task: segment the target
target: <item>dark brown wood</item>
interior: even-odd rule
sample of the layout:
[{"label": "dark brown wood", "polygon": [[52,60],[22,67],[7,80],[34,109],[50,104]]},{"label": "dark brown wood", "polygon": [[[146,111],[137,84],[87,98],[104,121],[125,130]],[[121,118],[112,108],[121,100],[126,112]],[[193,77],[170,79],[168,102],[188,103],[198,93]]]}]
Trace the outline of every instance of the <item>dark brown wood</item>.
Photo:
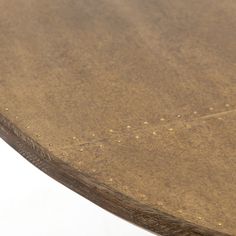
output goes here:
[{"label": "dark brown wood", "polygon": [[137,0],[126,1],[122,0],[69,0],[65,1],[45,0],[0,0],[0,135],[21,154],[46,173],[75,191],[108,210],[134,223],[152,231],[164,235],[236,235],[236,102],[236,2],[232,0],[184,0],[178,1],[156,0],[145,1]]}]

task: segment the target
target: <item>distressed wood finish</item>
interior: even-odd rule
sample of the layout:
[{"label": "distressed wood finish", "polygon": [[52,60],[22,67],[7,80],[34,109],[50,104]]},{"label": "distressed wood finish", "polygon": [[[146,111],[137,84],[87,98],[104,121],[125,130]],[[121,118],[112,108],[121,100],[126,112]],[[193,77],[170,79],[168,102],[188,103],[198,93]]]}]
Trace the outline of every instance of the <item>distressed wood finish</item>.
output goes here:
[{"label": "distressed wood finish", "polygon": [[156,0],[143,1],[139,0],[58,0],[0,0],[0,135],[22,155],[47,174],[104,208],[136,224],[163,235],[236,235],[236,76],[236,2],[232,0],[182,0],[178,1]]}]

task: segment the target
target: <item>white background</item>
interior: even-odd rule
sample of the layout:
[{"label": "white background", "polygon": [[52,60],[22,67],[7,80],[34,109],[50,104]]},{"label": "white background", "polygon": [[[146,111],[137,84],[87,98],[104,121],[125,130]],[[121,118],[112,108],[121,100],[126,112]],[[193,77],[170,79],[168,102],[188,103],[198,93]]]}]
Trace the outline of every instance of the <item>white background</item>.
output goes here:
[{"label": "white background", "polygon": [[55,236],[119,236],[127,235],[132,236],[152,236],[152,234],[117,217],[104,210],[75,193],[49,177],[32,165],[21,156],[3,141],[0,138],[0,235],[5,236]]}]

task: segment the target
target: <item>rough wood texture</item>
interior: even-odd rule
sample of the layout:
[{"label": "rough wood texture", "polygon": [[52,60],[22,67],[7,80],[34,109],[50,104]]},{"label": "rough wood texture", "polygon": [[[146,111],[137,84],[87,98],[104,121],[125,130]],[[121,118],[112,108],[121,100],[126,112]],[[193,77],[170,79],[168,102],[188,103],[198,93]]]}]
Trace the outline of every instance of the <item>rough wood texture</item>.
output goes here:
[{"label": "rough wood texture", "polygon": [[128,220],[155,232],[165,235],[236,235],[236,76],[236,1],[232,0],[146,0],[57,0],[0,0],[0,135],[26,158],[45,172],[75,191],[108,210]]}]

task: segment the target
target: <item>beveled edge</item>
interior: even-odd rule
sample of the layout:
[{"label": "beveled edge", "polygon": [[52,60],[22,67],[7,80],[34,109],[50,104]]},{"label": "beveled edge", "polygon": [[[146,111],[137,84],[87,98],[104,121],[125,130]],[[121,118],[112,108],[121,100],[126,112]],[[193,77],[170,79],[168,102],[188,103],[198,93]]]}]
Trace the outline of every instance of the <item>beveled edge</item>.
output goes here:
[{"label": "beveled edge", "polygon": [[59,159],[34,140],[29,137],[25,134],[3,115],[0,112],[0,137],[25,158],[34,165],[49,176],[89,200],[112,213],[128,221],[153,232],[166,236],[231,236],[228,234],[209,229],[181,219],[156,209],[140,203],[133,199],[119,192],[118,192],[104,184],[99,183],[92,177],[79,172]]}]

